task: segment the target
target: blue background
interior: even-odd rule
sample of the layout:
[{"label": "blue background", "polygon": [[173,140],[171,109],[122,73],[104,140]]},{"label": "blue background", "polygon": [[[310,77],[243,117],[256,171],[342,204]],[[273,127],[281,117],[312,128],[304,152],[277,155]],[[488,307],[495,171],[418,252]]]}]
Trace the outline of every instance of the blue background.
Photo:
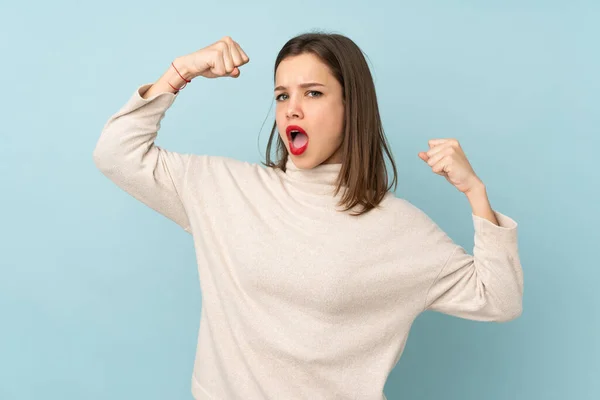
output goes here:
[{"label": "blue background", "polygon": [[404,354],[384,387],[388,399],[600,399],[600,354],[598,233],[600,90],[600,3],[575,1],[257,1],[200,2],[118,1],[87,2],[64,1],[7,2],[0,5],[1,81],[0,162],[0,400],[49,399],[191,399],[190,383],[201,304],[201,298],[191,236],[111,183],[94,167],[92,152],[105,121],[121,107],[139,85],[156,81],[174,58],[207,46],[227,34],[240,43],[251,59],[238,79],[196,79],[183,90],[164,120],[156,143],[174,151],[227,156],[254,162],[262,160],[274,114],[272,71],[277,52],[290,37],[314,29],[346,34],[365,51],[374,75],[384,127],[398,166],[400,183],[396,193],[425,210],[456,241],[472,252],[473,230],[467,199],[417,157],[431,138],[458,137],[477,174],[485,183],[493,207],[518,221],[521,257],[525,275],[524,315],[505,324],[473,322],[429,312],[415,320]]}]

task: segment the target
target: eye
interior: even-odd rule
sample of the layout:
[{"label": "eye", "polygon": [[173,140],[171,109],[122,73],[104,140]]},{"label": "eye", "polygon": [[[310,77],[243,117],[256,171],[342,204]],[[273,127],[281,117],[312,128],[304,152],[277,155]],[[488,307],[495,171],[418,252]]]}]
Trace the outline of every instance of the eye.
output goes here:
[{"label": "eye", "polygon": [[[323,94],[322,93],[318,91],[313,90],[311,91],[306,92],[309,93],[313,93],[317,95],[311,97],[319,97]],[[275,100],[277,101],[281,101],[281,96],[287,96],[287,95],[283,93],[277,96],[276,96]]]}]

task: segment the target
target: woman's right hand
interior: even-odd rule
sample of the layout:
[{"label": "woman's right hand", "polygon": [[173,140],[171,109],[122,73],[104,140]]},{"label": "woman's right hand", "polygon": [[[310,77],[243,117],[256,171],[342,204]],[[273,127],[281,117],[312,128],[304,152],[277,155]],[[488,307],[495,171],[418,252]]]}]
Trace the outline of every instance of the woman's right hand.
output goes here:
[{"label": "woman's right hand", "polygon": [[208,78],[215,78],[227,76],[235,78],[240,77],[240,72],[239,67],[249,62],[249,58],[239,45],[230,36],[226,36],[218,41],[204,48],[184,56],[180,58],[186,65],[194,77],[201,76]]}]

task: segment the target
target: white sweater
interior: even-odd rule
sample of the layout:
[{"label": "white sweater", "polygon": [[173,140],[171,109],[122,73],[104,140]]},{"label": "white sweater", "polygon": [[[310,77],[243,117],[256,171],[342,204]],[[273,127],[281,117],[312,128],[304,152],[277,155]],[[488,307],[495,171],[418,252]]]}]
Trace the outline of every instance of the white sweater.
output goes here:
[{"label": "white sweater", "polygon": [[321,165],[311,170],[301,170],[289,159],[286,172],[225,157],[175,153],[154,144],[163,117],[178,95],[162,93],[145,100],[141,96],[152,84],[140,86],[122,108],[107,121],[93,154],[97,167],[119,187],[173,221],[193,235],[202,293],[202,309],[191,391],[196,400],[261,399],[344,399],[381,400],[388,375],[400,358],[412,323],[422,311],[432,310],[467,319],[483,321],[507,321],[520,316],[522,308],[523,278],[517,247],[517,222],[495,210],[500,226],[472,214],[474,229],[473,256],[451,240],[423,211],[389,191],[380,207],[358,218],[336,210],[342,194],[332,195],[340,164]]}]

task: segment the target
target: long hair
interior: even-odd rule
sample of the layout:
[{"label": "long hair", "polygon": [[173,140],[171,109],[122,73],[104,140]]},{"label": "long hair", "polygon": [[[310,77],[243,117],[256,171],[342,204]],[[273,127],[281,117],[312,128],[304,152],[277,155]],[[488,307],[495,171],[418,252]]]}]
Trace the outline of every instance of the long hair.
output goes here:
[{"label": "long hair", "polygon": [[[351,216],[359,216],[378,206],[388,191],[397,185],[397,170],[385,136],[380,117],[374,83],[362,50],[349,38],[340,34],[315,32],[301,34],[291,39],[282,47],[275,61],[274,76],[280,63],[288,57],[309,53],[316,56],[329,67],[330,71],[342,87],[342,93],[345,104],[345,119],[343,139],[341,146],[342,166],[337,180],[335,194],[338,194],[342,186],[347,187],[339,204],[347,211],[360,204],[363,210]],[[289,155],[286,146],[277,132],[276,120],[272,127],[266,151],[266,163],[261,163],[268,167],[278,168],[285,172]],[[388,172],[385,164],[384,151],[390,159],[394,175],[391,183],[388,187]],[[272,161],[270,157],[272,142],[277,136],[277,154],[276,161]]]}]

